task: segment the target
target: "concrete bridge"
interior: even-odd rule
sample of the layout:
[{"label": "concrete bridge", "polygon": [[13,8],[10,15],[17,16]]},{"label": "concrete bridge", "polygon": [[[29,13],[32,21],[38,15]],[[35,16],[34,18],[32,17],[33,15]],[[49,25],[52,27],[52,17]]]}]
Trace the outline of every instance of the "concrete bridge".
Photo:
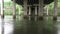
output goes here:
[{"label": "concrete bridge", "polygon": [[[38,19],[43,19],[44,15],[43,13],[44,11],[43,11],[44,9],[43,9],[45,5],[50,4],[50,3],[53,2],[53,1],[49,0],[48,1],[47,0],[44,1],[44,0],[39,0],[37,4],[34,4],[35,2],[33,3],[33,2],[31,3],[31,2],[27,3],[29,1],[25,0],[23,1],[23,5],[21,1],[21,4],[19,3],[19,0],[16,0],[17,2],[15,2],[15,0],[12,1],[13,2],[13,18],[11,16],[5,17],[5,19],[2,19],[0,18],[0,32],[1,34],[60,34],[60,17],[58,17],[58,21],[53,21],[51,20],[52,18],[50,17],[49,20],[46,19],[41,21],[40,20],[36,21],[34,20],[21,19],[22,17],[19,17],[18,19],[13,19],[13,18],[16,18],[16,3],[23,6],[24,7],[24,17],[27,17],[29,15],[29,16],[38,16]],[[54,0],[54,15],[53,16],[54,19],[56,20],[57,19],[57,0]],[[1,0],[2,2],[1,2],[1,17],[4,18],[4,0]],[[43,1],[46,3],[43,3]],[[31,3],[31,5],[29,3]],[[47,3],[47,2],[49,2]],[[47,2],[46,1],[47,1]],[[51,2],[50,2],[51,1]],[[47,10],[48,11],[48,10]],[[56,19],[55,18],[56,18]]]},{"label": "concrete bridge", "polygon": [[[38,19],[43,19],[44,11],[44,6],[50,4],[52,2],[54,2],[54,10],[53,19],[56,20],[57,20],[57,6],[58,8],[57,4],[58,0],[12,0],[13,2],[13,18],[16,18],[16,3],[23,6],[24,8],[24,17],[25,19],[28,15],[31,16],[38,16]],[[5,18],[4,17],[4,0],[0,0],[2,1],[1,4],[1,17]],[[47,9],[47,11],[48,11],[48,10]]]}]

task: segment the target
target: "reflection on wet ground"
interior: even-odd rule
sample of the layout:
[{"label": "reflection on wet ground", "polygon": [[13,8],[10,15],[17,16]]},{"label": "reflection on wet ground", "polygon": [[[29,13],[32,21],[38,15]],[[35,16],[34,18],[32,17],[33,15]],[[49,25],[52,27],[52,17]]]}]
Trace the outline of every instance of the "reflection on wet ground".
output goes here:
[{"label": "reflection on wet ground", "polygon": [[29,19],[24,19],[20,16],[19,16],[15,19],[12,18],[12,16],[5,16],[5,18],[3,20],[0,16],[0,34],[60,34],[60,23],[59,19],[60,21],[59,17],[60,18],[59,16],[57,21],[53,21],[51,17],[45,17],[44,20],[36,20],[36,17],[35,19],[31,19],[31,21],[29,17]]}]

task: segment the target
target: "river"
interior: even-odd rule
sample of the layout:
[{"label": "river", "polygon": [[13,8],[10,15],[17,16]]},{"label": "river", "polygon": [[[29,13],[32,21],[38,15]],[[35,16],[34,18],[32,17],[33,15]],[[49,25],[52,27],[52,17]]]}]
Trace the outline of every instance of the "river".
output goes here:
[{"label": "river", "polygon": [[58,17],[57,21],[54,21],[53,22],[52,17],[44,17],[44,20],[36,20],[36,17],[35,19],[31,18],[33,19],[28,18],[30,19],[25,19],[21,16],[17,16],[16,20],[15,18],[14,20],[12,16],[5,16],[5,18],[3,20],[0,15],[0,34],[60,34],[60,17]]}]

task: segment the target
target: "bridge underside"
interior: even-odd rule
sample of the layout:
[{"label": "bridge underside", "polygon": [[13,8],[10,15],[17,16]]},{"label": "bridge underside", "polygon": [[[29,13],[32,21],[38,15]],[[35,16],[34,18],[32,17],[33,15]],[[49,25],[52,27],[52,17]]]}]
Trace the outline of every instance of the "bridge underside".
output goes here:
[{"label": "bridge underside", "polygon": [[[27,4],[29,5],[38,4],[39,2],[39,0],[27,0]],[[49,4],[55,0],[43,0],[43,4]],[[16,0],[15,2],[20,5],[23,5],[24,3],[23,4],[24,0]]]},{"label": "bridge underside", "polygon": [[[16,3],[23,6],[24,8],[24,18],[28,16],[26,15],[33,16],[38,16],[38,19],[43,19],[44,11],[44,6],[51,3],[52,1],[53,3],[53,0],[13,0],[13,15],[15,19],[16,13],[15,9],[16,11],[15,7],[16,9],[16,4],[14,3]],[[53,17],[54,15],[54,20],[57,16],[57,4],[58,0],[54,0],[54,11],[55,11]],[[4,1],[2,1],[1,6],[1,13],[4,18],[4,12],[3,8],[5,8],[3,6],[4,2],[3,4]]]}]

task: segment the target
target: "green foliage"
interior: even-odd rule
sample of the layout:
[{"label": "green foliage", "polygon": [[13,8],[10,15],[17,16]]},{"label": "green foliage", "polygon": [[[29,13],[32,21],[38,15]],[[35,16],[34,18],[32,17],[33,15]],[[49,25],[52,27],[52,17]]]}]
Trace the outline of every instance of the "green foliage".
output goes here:
[{"label": "green foliage", "polygon": [[58,2],[58,7],[60,7],[60,2]]},{"label": "green foliage", "polygon": [[5,10],[4,13],[6,15],[12,15],[12,11],[10,9],[9,11]]},{"label": "green foliage", "polygon": [[50,9],[51,11],[54,7],[54,3],[51,3],[50,6],[49,10]]},{"label": "green foliage", "polygon": [[12,2],[11,1],[9,2],[4,2],[4,6],[5,8],[8,7],[12,7]]},{"label": "green foliage", "polygon": [[[54,11],[54,3],[53,1],[50,5],[49,11],[50,9],[50,15],[53,15]],[[60,7],[60,0],[58,0],[58,7]],[[57,15],[58,14],[59,17],[60,15],[60,11],[58,9],[57,13],[58,11]]]},{"label": "green foliage", "polygon": [[[19,7],[20,9],[20,14],[21,14],[24,12],[22,11],[23,9],[21,5],[17,5],[16,3],[16,15],[18,15],[19,13]],[[9,2],[4,2],[4,8],[8,8],[6,7],[12,8],[12,2],[11,1]],[[7,11],[9,10],[8,9],[4,11],[4,14],[7,15],[12,15],[12,10]]]}]

